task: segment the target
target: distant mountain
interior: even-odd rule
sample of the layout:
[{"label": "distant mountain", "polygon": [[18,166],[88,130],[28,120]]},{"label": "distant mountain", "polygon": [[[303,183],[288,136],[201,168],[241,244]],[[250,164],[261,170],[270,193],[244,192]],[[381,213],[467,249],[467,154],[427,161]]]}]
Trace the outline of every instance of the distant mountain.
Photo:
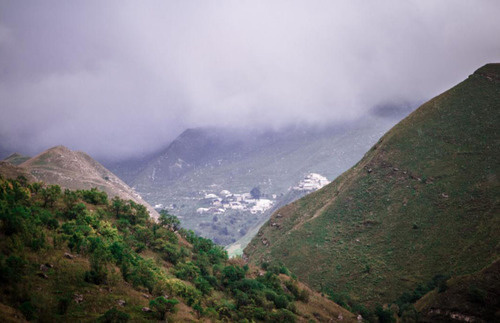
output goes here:
[{"label": "distant mountain", "polygon": [[14,153],[3,160],[6,162],[8,162],[14,165],[18,165],[26,161],[31,158],[29,156],[25,156],[18,153]]},{"label": "distant mountain", "polygon": [[89,189],[95,187],[107,193],[110,197],[117,196],[126,200],[132,200],[137,203],[145,205],[153,217],[159,217],[158,213],[131,188],[116,176],[99,163],[83,152],[78,152],[72,151],[63,146],[57,146],[43,152],[38,155],[27,160],[17,166],[4,162],[0,164],[0,174],[8,178],[14,178],[18,175],[23,175],[28,174],[33,177],[38,181],[42,181],[47,184],[56,184],[62,187],[75,190],[80,189]]},{"label": "distant mountain", "polygon": [[329,291],[369,305],[394,301],[404,292],[412,291],[421,284],[425,284],[438,274],[454,276],[476,272],[496,260],[499,255],[498,234],[500,230],[499,186],[500,157],[500,64],[490,64],[481,68],[463,82],[424,104],[383,136],[356,165],[322,189],[276,211],[244,251],[251,263],[282,262],[302,279],[319,290]]},{"label": "distant mountain", "polygon": [[220,213],[216,208],[202,214],[195,212],[200,208],[208,208],[203,198],[208,194],[218,194],[225,189],[236,194],[247,194],[254,188],[258,187],[265,198],[272,200],[274,206],[282,204],[283,199],[292,202],[287,198],[293,195],[297,198],[306,194],[288,194],[290,188],[296,185],[308,173],[317,173],[331,180],[353,165],[374,142],[399,119],[393,118],[373,116],[345,125],[332,125],[323,127],[297,126],[274,131],[248,131],[214,128],[200,128],[187,130],[183,133],[139,171],[127,171],[138,174],[132,179],[123,174],[117,164],[105,164],[119,176],[128,178],[127,183],[140,193],[151,205],[168,208],[171,213],[179,216],[184,226],[223,245],[228,245],[255,231],[255,227],[264,222],[270,215],[269,211],[255,213],[233,210]]}]

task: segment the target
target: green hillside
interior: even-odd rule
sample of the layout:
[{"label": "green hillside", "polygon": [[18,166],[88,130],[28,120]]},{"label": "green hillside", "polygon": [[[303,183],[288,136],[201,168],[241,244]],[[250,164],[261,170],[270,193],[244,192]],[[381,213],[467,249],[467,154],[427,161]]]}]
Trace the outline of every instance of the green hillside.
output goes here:
[{"label": "green hillside", "polygon": [[420,299],[415,305],[416,309],[421,313],[420,317],[420,321],[425,322],[447,322],[452,321],[452,318],[463,321],[476,322],[482,320],[488,322],[498,322],[500,319],[500,298],[498,294],[500,290],[500,261],[496,261],[495,263],[474,274],[455,277],[447,281],[445,287],[437,289],[429,293]]},{"label": "green hillside", "polygon": [[0,316],[3,322],[37,321],[42,322],[132,322],[153,321],[192,322],[241,321],[294,322],[327,321],[331,318],[342,316],[346,322],[355,322],[355,316],[292,278],[284,266],[268,266],[265,270],[243,264],[241,259],[229,260],[225,251],[210,240],[198,237],[193,232],[177,228],[180,222],[173,216],[162,212],[158,222],[151,221],[145,206],[116,197],[108,201],[106,193],[96,190],[61,191],[59,186],[28,182],[22,176],[18,180],[4,179],[0,175]]},{"label": "green hillside", "polygon": [[498,258],[500,225],[499,188],[500,136],[500,64],[487,64],[463,82],[426,103],[393,128],[378,141],[360,162],[329,185],[276,212],[244,251],[253,264],[281,261],[304,281],[318,290],[327,291],[338,298],[348,299],[371,306],[396,300],[403,292],[412,291],[420,284],[428,282],[438,274],[452,276],[476,272]]}]

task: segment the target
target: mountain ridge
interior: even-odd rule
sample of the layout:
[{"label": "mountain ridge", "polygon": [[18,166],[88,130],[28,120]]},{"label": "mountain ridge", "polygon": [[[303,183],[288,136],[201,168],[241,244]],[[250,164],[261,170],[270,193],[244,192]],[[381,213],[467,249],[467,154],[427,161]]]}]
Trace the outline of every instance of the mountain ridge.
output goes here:
[{"label": "mountain ridge", "polygon": [[[499,191],[498,179],[499,141],[498,131],[500,99],[499,64],[484,66],[463,82],[424,104],[385,134],[354,167],[344,173],[327,186],[275,212],[244,251],[252,263],[281,261],[302,279],[319,290],[328,290],[346,294],[363,303],[371,305],[396,299],[398,294],[430,279],[435,274],[467,274],[480,269],[498,257],[499,248],[494,233],[500,230],[498,201]],[[271,223],[277,223],[281,229],[274,228]]]},{"label": "mountain ridge", "polygon": [[17,166],[11,167],[4,165],[0,168],[0,173],[10,178],[14,178],[20,175],[24,176],[28,173],[38,181],[41,181],[47,184],[56,184],[68,189],[86,189],[97,188],[104,191],[111,197],[116,196],[126,200],[132,200],[137,203],[142,204],[146,206],[151,216],[155,218],[159,217],[157,211],[146,202],[124,182],[87,154],[79,151],[73,151],[64,146],[60,145],[48,149],[29,159]]}]

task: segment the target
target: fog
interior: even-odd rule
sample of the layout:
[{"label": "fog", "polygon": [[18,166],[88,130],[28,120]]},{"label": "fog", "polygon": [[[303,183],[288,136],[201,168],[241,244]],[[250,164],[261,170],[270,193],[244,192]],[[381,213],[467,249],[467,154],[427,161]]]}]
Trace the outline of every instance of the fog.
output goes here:
[{"label": "fog", "polygon": [[294,124],[317,124],[349,122],[370,115],[374,107],[388,105],[392,107],[427,100],[463,80],[476,69],[486,63],[500,60],[500,1],[493,1],[243,1],[4,1],[0,2],[0,143],[2,149],[32,154],[59,144],[85,151],[98,158],[119,159],[150,152],[164,146],[186,128],[208,126],[257,129],[278,128]]}]

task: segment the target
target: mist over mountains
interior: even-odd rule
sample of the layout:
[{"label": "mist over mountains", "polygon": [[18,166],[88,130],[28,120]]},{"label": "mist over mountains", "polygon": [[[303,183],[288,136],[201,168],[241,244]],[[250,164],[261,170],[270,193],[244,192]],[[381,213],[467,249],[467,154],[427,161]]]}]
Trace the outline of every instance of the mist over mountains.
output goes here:
[{"label": "mist over mountains", "polygon": [[0,143],[9,151],[32,155],[59,144],[88,153],[97,159],[112,158],[116,160],[148,154],[163,148],[187,128],[211,127],[279,130],[291,125],[340,123],[366,117],[374,106],[425,101],[452,85],[484,63],[496,60],[500,53],[500,45],[495,40],[500,32],[500,23],[497,18],[500,7],[498,1],[379,1],[375,3],[360,1],[279,1],[181,3],[166,1],[137,2],[129,1],[108,1],[105,6],[99,1],[61,3],[57,1],[32,2],[3,1],[0,5]]}]

